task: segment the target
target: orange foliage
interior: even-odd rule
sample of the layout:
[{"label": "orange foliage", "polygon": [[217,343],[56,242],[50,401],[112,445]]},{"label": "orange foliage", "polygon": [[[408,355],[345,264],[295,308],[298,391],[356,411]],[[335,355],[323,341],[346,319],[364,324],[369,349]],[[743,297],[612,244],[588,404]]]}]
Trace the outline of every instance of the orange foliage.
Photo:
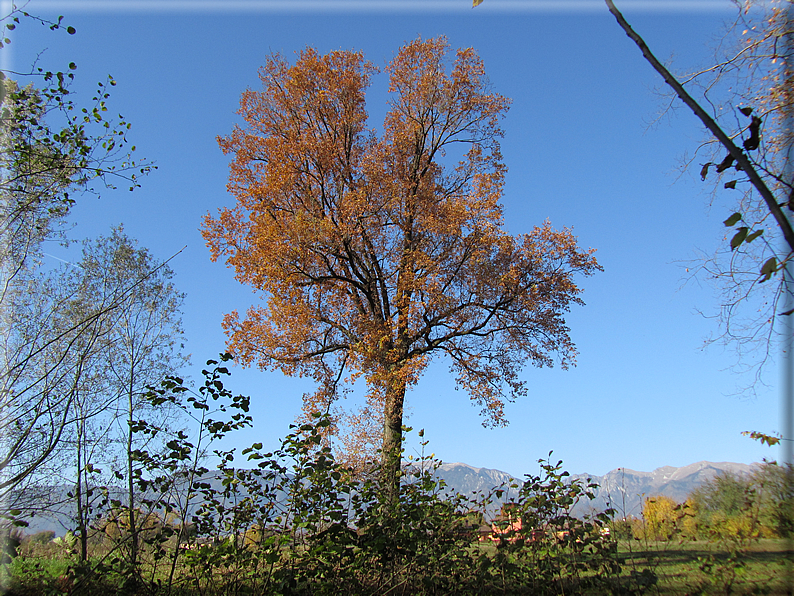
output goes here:
[{"label": "orange foliage", "polygon": [[436,353],[448,356],[457,382],[481,408],[486,424],[505,424],[504,401],[523,394],[519,371],[528,362],[538,366],[574,363],[575,351],[563,316],[571,304],[582,304],[574,277],[600,269],[591,251],[581,251],[569,230],[555,231],[548,222],[528,233],[513,237],[504,231],[500,202],[506,170],[499,151],[500,121],[510,102],[489,90],[481,60],[472,49],[459,49],[453,61],[444,38],[408,42],[388,66],[391,98],[381,135],[366,127],[365,90],[378,69],[357,52],[337,51],[324,56],[311,49],[301,52],[294,66],[274,54],[260,70],[261,90],[243,92],[239,113],[246,123],[218,142],[233,157],[228,188],[238,203],[204,219],[203,234],[215,259],[225,259],[239,281],[261,291],[267,305],[251,307],[244,316],[234,311],[224,319],[230,349],[241,362],[316,379],[320,390],[306,399],[307,410],[327,410],[342,388],[363,375],[371,392],[367,407],[384,410],[386,446],[399,437],[404,396]]}]

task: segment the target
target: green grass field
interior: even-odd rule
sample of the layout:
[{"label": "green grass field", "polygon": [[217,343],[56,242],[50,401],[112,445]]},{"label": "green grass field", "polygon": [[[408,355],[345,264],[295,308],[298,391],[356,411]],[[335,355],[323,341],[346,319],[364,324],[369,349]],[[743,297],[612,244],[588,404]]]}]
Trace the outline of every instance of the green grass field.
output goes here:
[{"label": "green grass field", "polygon": [[791,541],[763,539],[752,544],[740,555],[734,556],[717,545],[705,541],[669,542],[658,542],[622,541],[619,546],[621,562],[627,572],[649,569],[658,577],[655,589],[650,592],[667,595],[693,596],[699,594],[759,594],[782,595],[791,594],[793,589],[792,561],[794,554]]},{"label": "green grass field", "polygon": [[[739,555],[732,555],[715,544],[703,541],[667,542],[621,541],[618,546],[618,556],[622,569],[618,584],[637,593],[675,596],[764,594],[778,596],[792,594],[791,562],[794,558],[794,549],[789,541],[765,539],[753,543]],[[0,571],[0,594],[5,593],[15,596],[68,593],[59,590],[59,576],[66,574],[73,559],[69,556],[50,548],[16,558],[12,565],[3,565]],[[119,593],[137,594],[137,591],[127,592],[114,586],[123,579],[114,580],[105,576],[103,596]],[[179,582],[180,586],[171,594],[197,594],[205,591],[194,592],[188,583]],[[492,554],[496,549],[492,544],[479,544],[473,547]],[[92,594],[95,590],[82,591],[78,593]],[[209,589],[208,594],[222,593]]]}]

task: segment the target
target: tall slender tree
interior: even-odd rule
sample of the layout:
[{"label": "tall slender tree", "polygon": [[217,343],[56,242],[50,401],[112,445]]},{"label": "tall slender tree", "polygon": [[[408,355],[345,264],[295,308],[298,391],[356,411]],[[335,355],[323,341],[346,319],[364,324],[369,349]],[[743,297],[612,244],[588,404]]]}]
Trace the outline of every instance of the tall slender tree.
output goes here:
[{"label": "tall slender tree", "polygon": [[408,388],[415,384],[434,355],[447,355],[457,382],[481,408],[486,424],[505,424],[504,402],[525,392],[519,373],[524,365],[572,365],[576,352],[563,316],[572,304],[582,304],[574,277],[599,270],[592,250],[580,250],[570,230],[556,231],[547,222],[527,234],[512,236],[504,231],[501,198],[506,169],[499,150],[500,124],[509,100],[490,91],[481,60],[472,49],[461,49],[452,59],[444,37],[405,44],[387,67],[391,97],[380,137],[366,126],[365,91],[376,68],[358,52],[338,51],[323,56],[307,48],[293,66],[274,54],[260,71],[262,90],[243,92],[239,113],[246,123],[219,141],[223,151],[233,156],[229,187],[238,204],[204,220],[203,233],[215,259],[225,258],[239,280],[263,292],[268,305],[251,307],[243,318],[235,311],[224,319],[231,349],[242,362],[315,378],[320,389],[306,400],[308,409],[327,409],[344,383],[364,376],[372,399],[382,407],[384,418],[382,453],[385,486],[393,503],[398,497],[404,399]]},{"label": "tall slender tree", "polygon": [[184,298],[171,281],[173,273],[167,264],[157,262],[146,249],[141,248],[118,227],[108,236],[85,242],[77,279],[83,308],[100,310],[109,302],[116,306],[100,319],[103,331],[96,350],[98,357],[93,370],[104,382],[98,401],[111,404],[116,443],[120,448],[115,466],[117,477],[124,478],[126,496],[125,515],[129,528],[130,567],[135,569],[138,562],[140,522],[137,518],[148,481],[143,477],[139,462],[155,437],[151,434],[134,432],[142,419],[154,427],[164,427],[163,419],[174,413],[166,407],[169,401],[154,409],[145,397],[149,390],[166,377],[175,376],[187,360],[182,354],[184,340],[181,325],[181,308]]}]

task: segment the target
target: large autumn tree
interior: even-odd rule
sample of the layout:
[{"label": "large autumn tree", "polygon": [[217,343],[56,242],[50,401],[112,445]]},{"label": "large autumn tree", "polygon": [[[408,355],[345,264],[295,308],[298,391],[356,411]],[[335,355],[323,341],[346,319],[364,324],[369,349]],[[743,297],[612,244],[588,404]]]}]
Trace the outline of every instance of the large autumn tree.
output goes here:
[{"label": "large autumn tree", "polygon": [[403,408],[407,388],[415,384],[434,355],[447,355],[457,382],[481,408],[486,424],[504,425],[504,401],[525,393],[519,374],[524,365],[573,364],[576,352],[563,316],[572,304],[582,304],[574,277],[600,269],[590,250],[580,250],[570,230],[556,231],[547,223],[517,237],[505,232],[500,202],[506,170],[499,151],[500,121],[508,107],[508,99],[490,91],[481,60],[472,49],[462,49],[452,58],[445,38],[413,41],[402,47],[386,69],[390,78],[389,108],[380,135],[369,128],[364,94],[377,68],[356,51],[336,51],[324,56],[309,48],[301,53],[293,66],[276,54],[259,70],[263,89],[243,92],[239,113],[246,123],[219,141],[224,152],[233,156],[228,187],[238,203],[204,219],[203,233],[215,259],[224,258],[239,281],[260,290],[267,304],[251,307],[243,318],[235,311],[224,318],[230,349],[245,364],[315,378],[320,390],[306,398],[307,409],[326,409],[342,387],[363,375],[369,389],[369,400],[383,409],[383,457],[386,485],[394,497],[398,487]]}]

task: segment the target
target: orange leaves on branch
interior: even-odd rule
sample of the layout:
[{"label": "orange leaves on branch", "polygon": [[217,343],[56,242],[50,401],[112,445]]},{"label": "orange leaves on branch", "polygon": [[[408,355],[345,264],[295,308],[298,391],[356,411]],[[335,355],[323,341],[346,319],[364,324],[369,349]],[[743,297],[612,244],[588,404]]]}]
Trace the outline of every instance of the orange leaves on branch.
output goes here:
[{"label": "orange leaves on branch", "polygon": [[762,444],[766,444],[771,447],[780,443],[782,437],[777,434],[770,435],[756,431],[743,431],[741,434],[745,436],[749,436],[751,439],[760,441]]},{"label": "orange leaves on branch", "polygon": [[[445,38],[407,43],[384,69],[390,80],[390,101],[381,136],[369,129],[364,93],[378,69],[356,52],[337,51],[324,56],[307,48],[292,66],[279,56],[271,56],[260,71],[262,89],[243,92],[239,114],[245,122],[218,143],[232,159],[228,188],[237,204],[205,219],[202,231],[215,259],[223,258],[235,271],[237,279],[261,292],[268,305],[252,307],[243,319],[235,313],[224,319],[230,348],[244,363],[315,378],[320,388],[311,407],[327,408],[350,377],[364,376],[371,391],[366,412],[382,404],[386,427],[400,429],[404,396],[436,353],[448,356],[459,384],[481,406],[487,423],[504,424],[503,402],[524,393],[518,373],[526,363],[571,365],[576,354],[563,316],[571,304],[581,304],[575,277],[600,270],[591,251],[581,251],[569,230],[556,231],[547,223],[526,235],[511,236],[503,230],[501,198],[506,170],[499,151],[500,123],[510,101],[490,90],[481,60],[472,49],[459,50],[452,58]],[[361,415],[349,419],[350,426],[361,426]]]}]

